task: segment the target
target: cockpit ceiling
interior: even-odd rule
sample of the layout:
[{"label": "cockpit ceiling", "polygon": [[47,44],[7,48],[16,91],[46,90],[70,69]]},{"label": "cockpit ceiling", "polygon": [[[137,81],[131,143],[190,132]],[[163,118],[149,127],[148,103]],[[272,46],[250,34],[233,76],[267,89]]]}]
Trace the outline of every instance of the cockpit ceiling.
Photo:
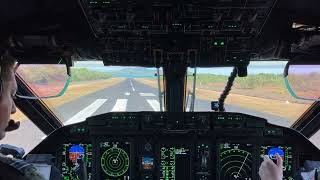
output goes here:
[{"label": "cockpit ceiling", "polygon": [[[285,31],[293,26],[289,25],[295,15],[289,12],[300,2],[281,0],[242,0],[238,1],[226,0],[166,1],[168,0],[148,1],[144,0],[128,1],[104,0],[85,0],[64,2],[48,0],[40,4],[35,1],[22,2],[16,1],[2,1],[0,21],[1,29],[1,41],[0,52],[8,49],[23,62],[41,62],[54,60],[58,57],[65,57],[70,58],[70,54],[77,59],[94,59],[103,60],[105,65],[137,66],[154,67],[164,66],[168,64],[177,63],[185,66],[194,67],[231,66],[246,67],[250,60],[289,58],[290,42],[284,42],[287,37],[283,36]],[[301,12],[304,8],[308,3],[304,2]],[[25,6],[17,7],[18,3]],[[12,14],[13,10],[18,13]]]}]

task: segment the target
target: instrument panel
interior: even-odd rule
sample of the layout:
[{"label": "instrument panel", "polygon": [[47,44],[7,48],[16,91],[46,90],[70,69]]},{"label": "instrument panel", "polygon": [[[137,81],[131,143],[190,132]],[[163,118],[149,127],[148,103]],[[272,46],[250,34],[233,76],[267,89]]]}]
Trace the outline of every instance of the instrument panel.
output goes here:
[{"label": "instrument panel", "polygon": [[49,153],[57,156],[56,166],[61,169],[64,179],[79,179],[78,173],[81,159],[85,164],[89,180],[103,179],[110,180],[128,180],[132,179],[155,180],[207,180],[211,179],[232,180],[250,180],[259,179],[258,172],[263,155],[267,155],[275,161],[275,154],[279,154],[284,160],[284,180],[295,179],[299,168],[307,160],[320,160],[319,150],[300,134],[292,130],[268,124],[266,120],[257,117],[236,113],[166,113],[142,112],[140,113],[110,113],[88,118],[86,122],[64,127],[51,134],[47,139],[36,147],[31,153]]}]

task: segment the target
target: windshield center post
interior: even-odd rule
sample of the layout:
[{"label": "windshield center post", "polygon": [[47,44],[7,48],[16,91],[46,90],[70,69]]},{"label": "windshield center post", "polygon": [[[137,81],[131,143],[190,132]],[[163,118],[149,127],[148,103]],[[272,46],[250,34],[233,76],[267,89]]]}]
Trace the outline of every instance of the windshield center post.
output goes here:
[{"label": "windshield center post", "polygon": [[172,61],[171,62],[166,64],[163,68],[164,72],[165,84],[164,88],[165,90],[164,96],[165,102],[165,107],[168,112],[181,112],[185,111],[184,101],[185,101],[186,90],[185,86],[186,84],[186,80],[187,66],[184,64]]}]

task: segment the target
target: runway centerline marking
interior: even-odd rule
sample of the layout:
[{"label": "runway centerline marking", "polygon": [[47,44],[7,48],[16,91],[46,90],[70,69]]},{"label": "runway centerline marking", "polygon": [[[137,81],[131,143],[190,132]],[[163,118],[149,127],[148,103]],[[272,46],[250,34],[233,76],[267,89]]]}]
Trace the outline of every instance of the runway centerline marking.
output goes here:
[{"label": "runway centerline marking", "polygon": [[126,110],[128,99],[117,99],[116,103],[111,111],[112,112],[121,112],[126,111]]},{"label": "runway centerline marking", "polygon": [[131,80],[130,79],[130,84],[133,92],[134,90],[135,92],[135,87],[134,89],[133,84]]},{"label": "runway centerline marking", "polygon": [[108,100],[106,99],[97,99],[91,104],[82,110],[80,111],[75,115],[69,119],[63,124],[67,125],[72,124],[84,121],[85,119],[93,114],[100,107]]}]

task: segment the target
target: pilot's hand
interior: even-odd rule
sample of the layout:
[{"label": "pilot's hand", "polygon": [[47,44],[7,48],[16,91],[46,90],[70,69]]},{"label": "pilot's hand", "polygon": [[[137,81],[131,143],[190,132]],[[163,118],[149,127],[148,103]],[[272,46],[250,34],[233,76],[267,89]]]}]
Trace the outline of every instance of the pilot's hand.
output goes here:
[{"label": "pilot's hand", "polygon": [[283,161],[282,157],[278,154],[276,154],[276,158],[277,162],[276,164],[270,159],[268,155],[263,156],[264,160],[261,164],[260,168],[259,169],[259,175],[261,179],[262,180],[282,180],[283,178]]}]

